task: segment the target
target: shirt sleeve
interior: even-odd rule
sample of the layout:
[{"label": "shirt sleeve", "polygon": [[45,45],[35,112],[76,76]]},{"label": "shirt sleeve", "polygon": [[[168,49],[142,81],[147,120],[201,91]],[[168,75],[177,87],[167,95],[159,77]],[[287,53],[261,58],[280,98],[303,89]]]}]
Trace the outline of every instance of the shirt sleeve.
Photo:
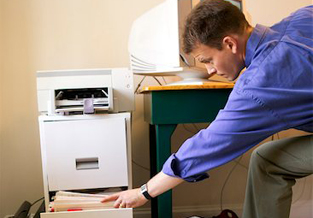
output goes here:
[{"label": "shirt sleeve", "polygon": [[248,92],[238,89],[234,89],[231,94],[225,108],[219,112],[216,118],[208,128],[202,130],[192,137],[185,141],[178,151],[170,156],[163,166],[162,172],[170,176],[181,178],[189,182],[194,182],[199,181],[208,177],[207,171],[226,163],[241,155],[267,137],[281,130],[286,128],[286,124],[282,121],[278,115],[268,107],[259,99]]}]

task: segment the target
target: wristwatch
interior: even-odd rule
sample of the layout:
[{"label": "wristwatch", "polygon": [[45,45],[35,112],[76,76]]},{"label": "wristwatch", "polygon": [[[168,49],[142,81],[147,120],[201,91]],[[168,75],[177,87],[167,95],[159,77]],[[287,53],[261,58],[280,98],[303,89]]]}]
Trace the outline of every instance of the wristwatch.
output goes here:
[{"label": "wristwatch", "polygon": [[141,189],[141,192],[147,200],[151,200],[152,198],[148,192],[147,185],[148,184],[143,184],[145,185],[142,185],[140,189]]}]

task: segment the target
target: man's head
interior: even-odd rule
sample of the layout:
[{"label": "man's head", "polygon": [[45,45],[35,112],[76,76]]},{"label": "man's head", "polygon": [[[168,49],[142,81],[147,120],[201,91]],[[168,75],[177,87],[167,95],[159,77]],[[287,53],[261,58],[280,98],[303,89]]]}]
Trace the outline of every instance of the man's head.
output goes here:
[{"label": "man's head", "polygon": [[248,37],[247,33],[251,33],[251,28],[241,11],[235,6],[230,3],[223,0],[205,0],[197,5],[192,11],[188,17],[185,24],[185,29],[183,35],[183,48],[185,53],[189,54],[191,53],[195,58],[204,63],[209,73],[216,73],[229,79],[230,80],[235,80],[239,73],[244,67],[245,45]]}]

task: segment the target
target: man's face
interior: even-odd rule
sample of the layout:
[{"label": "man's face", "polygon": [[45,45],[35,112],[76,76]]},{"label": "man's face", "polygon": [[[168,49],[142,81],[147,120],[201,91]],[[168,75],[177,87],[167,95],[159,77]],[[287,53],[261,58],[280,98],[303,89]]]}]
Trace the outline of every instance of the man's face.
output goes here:
[{"label": "man's face", "polygon": [[220,50],[201,44],[191,53],[198,61],[204,64],[210,76],[211,75],[216,74],[220,76],[224,77],[231,81],[235,80],[244,66],[244,64],[235,48],[223,43],[222,50]]}]

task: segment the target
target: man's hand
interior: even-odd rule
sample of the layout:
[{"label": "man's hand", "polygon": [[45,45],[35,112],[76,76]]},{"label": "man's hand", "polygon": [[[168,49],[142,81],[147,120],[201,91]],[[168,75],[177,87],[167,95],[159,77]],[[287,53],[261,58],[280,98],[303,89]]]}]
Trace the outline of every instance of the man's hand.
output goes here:
[{"label": "man's hand", "polygon": [[116,208],[133,208],[138,207],[143,205],[148,201],[141,193],[140,189],[138,188],[136,189],[128,190],[116,193],[108,196],[101,201],[102,203],[111,201],[115,201],[114,205],[112,205]]},{"label": "man's hand", "polygon": [[[145,204],[148,200],[141,193],[141,192],[140,188],[136,188],[138,189],[135,189],[119,192],[115,194],[111,195],[108,196],[101,201],[102,203],[111,201],[115,201],[115,202],[113,206],[116,208],[133,208],[141,206]],[[183,179],[169,176],[165,174],[162,172],[158,173],[158,174],[148,181],[147,186],[150,196],[155,197],[171,189],[179,184],[183,182]]]}]

